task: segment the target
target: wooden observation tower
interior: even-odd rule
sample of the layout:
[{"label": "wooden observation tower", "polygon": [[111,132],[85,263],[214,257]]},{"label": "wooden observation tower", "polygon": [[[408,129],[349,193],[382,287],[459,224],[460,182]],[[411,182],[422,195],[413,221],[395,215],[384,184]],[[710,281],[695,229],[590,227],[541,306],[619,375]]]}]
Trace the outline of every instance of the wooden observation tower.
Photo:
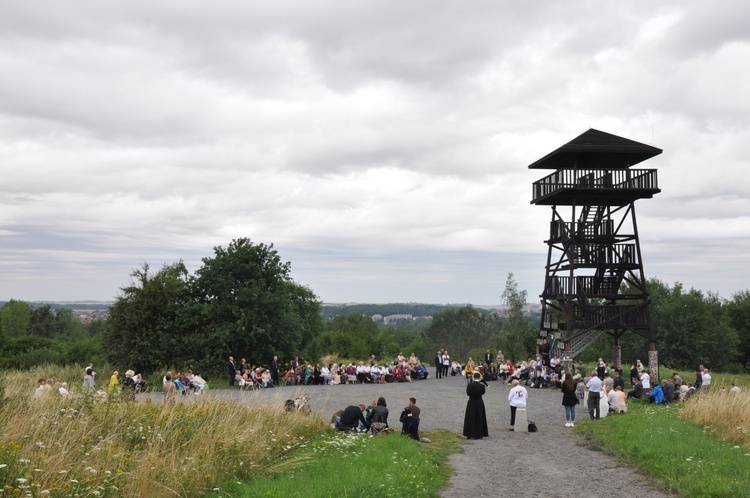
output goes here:
[{"label": "wooden observation tower", "polygon": [[654,197],[659,192],[656,169],[630,169],[635,165],[661,153],[660,149],[593,129],[589,130],[528,166],[532,169],[553,169],[553,173],[533,183],[533,204],[551,206],[552,214],[550,226],[544,290],[541,296],[542,314],[538,344],[550,337],[562,345],[563,362],[569,362],[606,333],[614,337],[613,359],[616,367],[622,368],[620,339],[626,331],[631,331],[649,340],[649,366],[652,370],[652,379],[658,379],[658,359],[649,310],[650,300],[647,292],[636,220],[635,200]]}]

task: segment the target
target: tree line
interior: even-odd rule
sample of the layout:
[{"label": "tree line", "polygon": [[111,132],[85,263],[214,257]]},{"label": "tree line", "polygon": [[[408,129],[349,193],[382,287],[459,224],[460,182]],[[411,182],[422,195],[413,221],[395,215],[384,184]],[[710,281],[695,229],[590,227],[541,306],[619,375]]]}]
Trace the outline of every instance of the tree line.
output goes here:
[{"label": "tree line", "polygon": [[[539,319],[523,315],[527,299],[510,272],[500,299],[507,309],[507,318],[468,306],[440,308],[432,313],[432,319],[419,319],[382,327],[361,312],[367,309],[341,309],[350,312],[323,319],[321,302],[311,289],[292,280],[290,262],[283,262],[273,245],[256,244],[245,238],[232,241],[227,247],[215,247],[213,257],[203,258],[201,267],[191,275],[181,260],[154,271],[147,263],[134,270],[110,310],[109,319],[82,324],[65,308],[54,310],[49,306],[34,308],[22,301],[11,301],[0,307],[0,368],[29,368],[42,363],[109,363],[119,369],[130,368],[148,373],[172,367],[197,369],[214,374],[221,373],[228,356],[245,357],[251,364],[268,365],[275,354],[284,363],[297,356],[314,363],[330,354],[345,359],[366,359],[372,354],[384,361],[399,353],[414,354],[430,364],[439,348],[446,348],[452,357],[464,362],[470,355],[479,360],[486,349],[503,351],[506,358],[522,361],[535,353]],[[735,371],[747,370],[750,365],[750,291],[738,292],[728,302],[713,294],[685,288],[679,283],[670,286],[656,279],[649,280],[652,316],[661,365],[687,370],[701,363],[718,370]],[[647,358],[648,342],[633,333],[622,337],[623,362]],[[611,355],[612,339],[606,336],[579,357],[586,362]],[[406,309],[393,305],[393,311]]]}]

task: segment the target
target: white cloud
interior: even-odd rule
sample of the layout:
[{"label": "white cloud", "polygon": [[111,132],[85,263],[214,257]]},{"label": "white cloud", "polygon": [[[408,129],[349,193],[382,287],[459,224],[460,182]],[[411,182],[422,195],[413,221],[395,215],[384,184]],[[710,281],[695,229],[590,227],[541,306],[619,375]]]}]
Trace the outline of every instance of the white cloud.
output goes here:
[{"label": "white cloud", "polygon": [[545,175],[526,166],[591,127],[661,147],[665,153],[643,165],[658,168],[662,193],[637,205],[647,274],[728,295],[747,286],[748,196],[743,185],[748,161],[750,75],[743,64],[750,52],[750,36],[743,23],[749,7],[739,1],[694,4],[638,2],[600,8],[600,3],[551,4],[539,9],[517,2],[474,2],[470,5],[418,2],[163,3],[133,1],[125,4],[83,2],[63,7],[51,1],[7,5],[0,22],[0,171],[0,299],[109,299],[127,282],[130,270],[146,260],[154,267],[183,258],[192,270],[216,247],[240,236],[275,245],[292,266],[295,277],[329,301],[497,302],[508,272],[513,272],[534,300],[543,280],[550,209],[531,205],[531,182]]}]

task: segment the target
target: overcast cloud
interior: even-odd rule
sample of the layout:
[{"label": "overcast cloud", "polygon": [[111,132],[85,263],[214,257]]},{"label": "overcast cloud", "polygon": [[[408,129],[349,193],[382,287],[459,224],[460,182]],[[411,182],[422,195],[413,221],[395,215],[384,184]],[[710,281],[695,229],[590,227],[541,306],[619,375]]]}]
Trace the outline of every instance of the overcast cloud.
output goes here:
[{"label": "overcast cloud", "polygon": [[636,204],[646,275],[728,297],[750,287],[750,197],[747,179],[750,160],[750,3],[744,1],[500,2],[375,1],[201,2],[3,2],[0,37],[0,300],[111,300],[128,281],[130,271],[146,261],[154,268],[183,259],[192,272],[219,246],[241,237],[273,245],[292,264],[292,276],[328,301],[498,304],[509,271],[534,302],[543,285],[550,208],[531,205],[531,183],[547,174],[525,167],[591,127],[665,149],[642,167],[658,168],[661,194]]}]

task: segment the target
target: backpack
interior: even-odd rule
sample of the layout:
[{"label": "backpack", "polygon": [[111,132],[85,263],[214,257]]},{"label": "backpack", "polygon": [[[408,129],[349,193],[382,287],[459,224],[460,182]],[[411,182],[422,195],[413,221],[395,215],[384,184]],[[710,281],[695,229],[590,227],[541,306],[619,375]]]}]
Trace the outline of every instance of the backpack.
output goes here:
[{"label": "backpack", "polygon": [[528,424],[528,432],[538,432],[538,429],[536,425],[533,421],[529,421]]}]

